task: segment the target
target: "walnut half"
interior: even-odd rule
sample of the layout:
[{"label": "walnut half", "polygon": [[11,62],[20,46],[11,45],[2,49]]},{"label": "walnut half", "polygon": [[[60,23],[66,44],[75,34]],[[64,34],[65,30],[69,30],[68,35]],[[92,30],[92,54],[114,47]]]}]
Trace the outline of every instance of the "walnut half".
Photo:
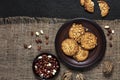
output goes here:
[{"label": "walnut half", "polygon": [[76,75],[76,80],[85,80],[85,76],[82,74],[80,73]]},{"label": "walnut half", "polygon": [[106,76],[111,74],[113,69],[113,65],[110,61],[106,61],[103,63],[102,70],[103,72],[105,76]]},{"label": "walnut half", "polygon": [[67,71],[63,74],[62,79],[63,80],[72,80],[72,72],[68,71]]}]

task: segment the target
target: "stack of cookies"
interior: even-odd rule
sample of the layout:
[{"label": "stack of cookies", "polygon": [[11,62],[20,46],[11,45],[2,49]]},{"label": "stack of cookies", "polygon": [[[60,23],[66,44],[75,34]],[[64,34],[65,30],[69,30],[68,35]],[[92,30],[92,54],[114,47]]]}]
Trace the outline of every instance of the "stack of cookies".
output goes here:
[{"label": "stack of cookies", "polygon": [[83,61],[87,59],[89,54],[89,50],[90,50],[94,49],[97,45],[97,38],[93,33],[86,31],[83,25],[81,24],[79,24],[73,23],[70,29],[69,28],[69,32],[68,35],[69,33],[69,38],[66,39],[62,41],[61,47],[65,55],[69,56],[73,58],[78,61]]}]

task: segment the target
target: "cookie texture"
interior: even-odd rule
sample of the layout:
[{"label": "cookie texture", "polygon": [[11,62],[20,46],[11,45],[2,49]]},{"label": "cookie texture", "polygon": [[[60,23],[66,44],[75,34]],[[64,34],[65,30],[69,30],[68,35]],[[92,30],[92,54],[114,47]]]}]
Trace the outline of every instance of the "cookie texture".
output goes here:
[{"label": "cookie texture", "polygon": [[87,59],[88,57],[89,51],[84,49],[83,48],[79,46],[79,51],[72,57],[76,60],[79,61],[83,61]]},{"label": "cookie texture", "polygon": [[65,39],[62,43],[61,45],[62,47],[63,52],[68,56],[72,56],[76,54],[77,51],[78,53],[79,47],[76,41],[72,39]]},{"label": "cookie texture", "polygon": [[84,4],[85,10],[91,13],[95,12],[94,11],[94,2],[91,0],[85,0]]},{"label": "cookie texture", "polygon": [[96,47],[97,43],[97,38],[94,34],[90,32],[86,32],[83,36],[82,34],[81,41],[81,46],[85,49],[90,50]]},{"label": "cookie texture", "polygon": [[104,17],[109,13],[109,9],[110,9],[109,5],[107,4],[108,3],[103,0],[99,1],[98,0],[98,4],[101,12],[101,16]]},{"label": "cookie texture", "polygon": [[81,38],[81,34],[82,36],[85,32],[85,30],[83,26],[81,25],[83,24],[77,24],[73,23],[73,24],[69,31],[69,37],[75,40],[79,43]]}]

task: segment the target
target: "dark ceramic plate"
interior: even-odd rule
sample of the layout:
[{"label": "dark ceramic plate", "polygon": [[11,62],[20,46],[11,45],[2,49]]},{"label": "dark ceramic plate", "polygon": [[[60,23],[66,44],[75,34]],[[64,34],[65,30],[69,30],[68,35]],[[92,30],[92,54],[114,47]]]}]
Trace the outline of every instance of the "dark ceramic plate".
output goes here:
[{"label": "dark ceramic plate", "polygon": [[[62,63],[64,63],[68,66],[66,67],[69,67],[73,69],[78,69],[85,68],[89,67],[93,65],[101,60],[105,53],[106,47],[106,39],[103,31],[97,23],[93,21],[88,19],[81,18],[79,19],[75,19],[67,22],[62,25],[58,32],[56,36],[55,42],[55,46],[57,54]],[[70,28],[73,23],[77,23],[81,24],[86,28],[88,28],[88,31],[91,32],[96,35],[98,40],[97,43],[98,44],[97,47],[96,47],[92,50],[89,52],[89,56],[87,60],[86,58],[86,60],[82,62],[78,62],[72,58],[65,55],[62,50],[61,48],[61,44],[63,40],[69,37],[68,34]]]}]

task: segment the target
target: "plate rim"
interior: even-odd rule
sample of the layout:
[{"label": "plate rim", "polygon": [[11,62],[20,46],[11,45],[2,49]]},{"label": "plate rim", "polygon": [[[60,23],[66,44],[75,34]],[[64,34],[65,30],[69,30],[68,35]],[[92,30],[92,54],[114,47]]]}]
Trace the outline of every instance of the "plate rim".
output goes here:
[{"label": "plate rim", "polygon": [[[100,26],[101,25],[98,25],[95,21],[85,18],[74,18],[76,19],[72,19],[64,22],[59,29],[56,35],[55,40],[55,47],[56,53],[60,61],[61,62],[67,66],[70,68],[75,69],[73,68],[80,69],[87,68],[93,66],[95,63],[96,65],[98,61],[99,63],[103,57],[104,57],[106,49],[106,37],[104,32]],[[71,64],[67,64],[63,59],[62,60],[58,53],[57,46],[57,40],[58,36],[63,28],[65,28],[63,26],[74,21],[77,21],[75,20],[80,20],[81,21],[82,20],[90,22],[92,25],[97,26],[95,27],[98,31],[99,29],[100,34],[102,37],[102,42],[105,44],[101,45],[102,47],[102,51],[100,52],[104,54],[99,54],[100,58],[99,56],[98,59],[94,59],[96,60],[92,62],[94,63],[92,63],[84,65],[79,66],[81,65],[72,66]],[[68,66],[68,65],[69,65],[70,66]]]}]

